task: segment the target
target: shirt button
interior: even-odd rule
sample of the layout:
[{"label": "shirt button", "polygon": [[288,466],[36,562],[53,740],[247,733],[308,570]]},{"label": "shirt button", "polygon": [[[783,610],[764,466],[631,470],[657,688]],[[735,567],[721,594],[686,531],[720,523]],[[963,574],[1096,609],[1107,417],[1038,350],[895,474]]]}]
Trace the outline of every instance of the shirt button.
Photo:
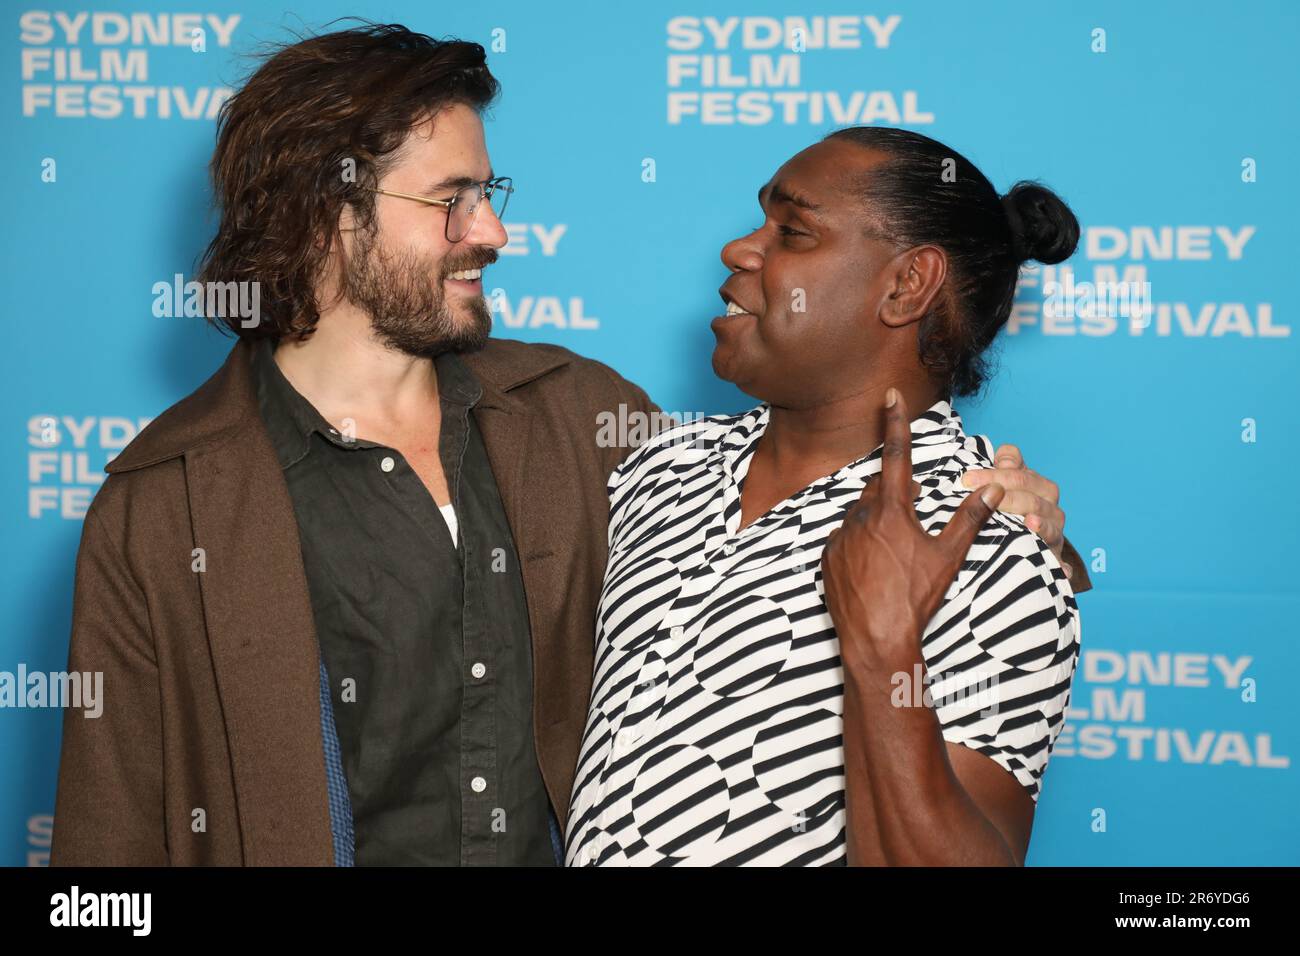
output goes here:
[{"label": "shirt button", "polygon": [[673,626],[670,631],[670,636],[672,640],[677,641],[682,640],[684,636],[684,628],[681,626]]},{"label": "shirt button", "polygon": [[472,676],[476,679],[480,679],[486,674],[486,666],[480,662],[473,663],[471,670]]},{"label": "shirt button", "polygon": [[477,793],[482,793],[486,788],[487,784],[485,779],[480,776],[475,776],[471,782],[471,788]]},{"label": "shirt button", "polygon": [[736,547],[734,543],[728,542],[723,547],[723,553],[729,556],[735,553]]},{"label": "shirt button", "polygon": [[390,456],[385,456],[381,462],[381,469],[385,472],[391,472],[395,466],[395,460]]},{"label": "shirt button", "polygon": [[584,848],[583,854],[584,862],[589,865],[594,863],[596,860],[598,852],[596,847],[594,844],[590,844]]}]

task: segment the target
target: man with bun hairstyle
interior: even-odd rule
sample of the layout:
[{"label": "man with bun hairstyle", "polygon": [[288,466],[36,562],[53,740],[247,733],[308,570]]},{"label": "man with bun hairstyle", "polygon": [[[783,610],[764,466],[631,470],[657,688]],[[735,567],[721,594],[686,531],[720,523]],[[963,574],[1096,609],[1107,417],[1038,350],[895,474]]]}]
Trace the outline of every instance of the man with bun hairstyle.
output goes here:
[{"label": "man with bun hairstyle", "polygon": [[866,127],[841,130],[794,156],[758,191],[763,224],[723,248],[725,314],[714,319],[713,370],[762,403],[748,412],[684,424],[653,437],[611,475],[610,557],[600,604],[593,688],[567,828],[567,861],[574,865],[1023,865],[1048,756],[1064,721],[1080,647],[1075,592],[1059,558],[1024,519],[995,511],[1005,498],[997,475],[967,485],[964,474],[991,466],[995,449],[986,437],[967,435],[952,400],[976,392],[988,373],[984,353],[1009,316],[1019,268],[1026,259],[1057,263],[1074,252],[1080,228],[1069,208],[1046,187],[1020,182],[1003,198],[968,160],[937,141],[906,130]]}]

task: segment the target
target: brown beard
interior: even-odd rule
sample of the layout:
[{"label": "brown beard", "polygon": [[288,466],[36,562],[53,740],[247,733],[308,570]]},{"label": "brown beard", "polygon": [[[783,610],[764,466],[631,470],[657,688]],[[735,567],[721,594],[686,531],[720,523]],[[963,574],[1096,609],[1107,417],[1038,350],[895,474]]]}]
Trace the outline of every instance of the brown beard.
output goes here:
[{"label": "brown beard", "polygon": [[342,277],[342,291],[347,300],[368,313],[374,333],[386,347],[414,356],[432,357],[445,352],[468,352],[483,348],[491,334],[491,311],[482,296],[464,299],[461,309],[452,309],[444,295],[443,279],[455,271],[481,267],[497,260],[495,249],[471,246],[457,255],[448,255],[440,264],[411,250],[389,253],[378,240],[377,230],[358,230],[354,254],[346,257]]}]

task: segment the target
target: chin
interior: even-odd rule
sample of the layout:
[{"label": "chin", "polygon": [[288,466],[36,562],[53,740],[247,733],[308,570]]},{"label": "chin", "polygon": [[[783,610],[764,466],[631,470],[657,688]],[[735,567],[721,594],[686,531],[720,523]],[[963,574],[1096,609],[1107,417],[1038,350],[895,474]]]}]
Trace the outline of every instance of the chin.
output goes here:
[{"label": "chin", "polygon": [[451,351],[470,352],[482,349],[490,338],[492,330],[492,315],[484,300],[480,297],[463,310],[458,310],[460,314],[456,316],[455,328],[450,340]]},{"label": "chin", "polygon": [[762,366],[751,365],[747,367],[740,357],[734,354],[728,354],[715,349],[712,362],[714,371],[718,378],[731,384],[746,395],[760,402],[778,404],[783,397],[783,386],[773,387],[773,379],[779,383],[785,383],[785,378],[776,374],[774,370],[769,368],[765,377]]},{"label": "chin", "polygon": [[727,360],[721,347],[715,347],[711,359],[712,368],[716,376],[721,380],[731,382],[732,380],[727,364]]},{"label": "chin", "polygon": [[728,355],[715,348],[712,359],[712,365],[715,375],[721,380],[732,384],[746,394],[761,400],[761,396],[756,395],[752,389],[753,384],[745,374],[743,368],[738,362],[734,355]]}]

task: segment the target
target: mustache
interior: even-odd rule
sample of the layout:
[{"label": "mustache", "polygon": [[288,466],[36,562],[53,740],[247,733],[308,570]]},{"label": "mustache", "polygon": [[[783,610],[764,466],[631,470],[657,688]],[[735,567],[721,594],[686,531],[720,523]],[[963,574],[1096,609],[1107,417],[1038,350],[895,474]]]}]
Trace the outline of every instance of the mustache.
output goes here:
[{"label": "mustache", "polygon": [[496,262],[499,257],[497,251],[490,247],[475,247],[461,255],[453,257],[449,256],[443,260],[442,272],[444,276],[459,271],[484,268]]}]

